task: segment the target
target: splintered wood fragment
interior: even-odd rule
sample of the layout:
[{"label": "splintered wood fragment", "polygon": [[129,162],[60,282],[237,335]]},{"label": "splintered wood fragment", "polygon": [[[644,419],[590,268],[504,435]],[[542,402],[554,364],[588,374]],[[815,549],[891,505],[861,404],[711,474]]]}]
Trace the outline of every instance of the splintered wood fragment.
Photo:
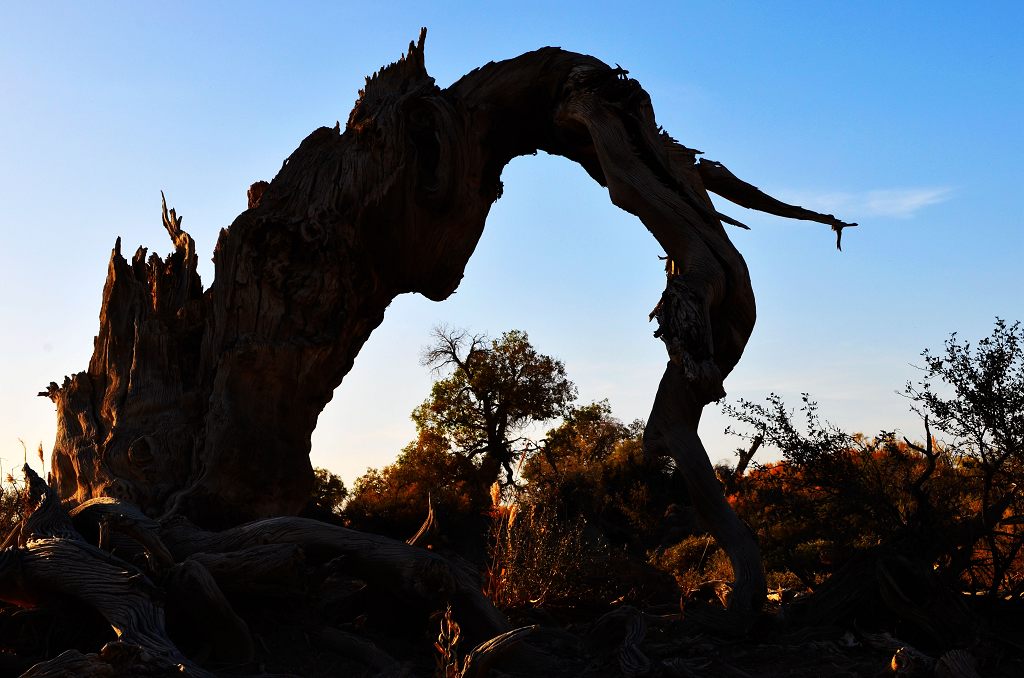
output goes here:
[{"label": "splintered wood fragment", "polygon": [[832,215],[819,213],[805,208],[785,203],[763,192],[755,186],[738,178],[721,163],[701,158],[696,166],[707,189],[735,203],[744,207],[788,218],[813,221],[829,225],[836,234],[837,240],[837,249],[841,250],[842,229],[849,227],[854,227],[859,224],[841,221]]},{"label": "splintered wood fragment", "polygon": [[489,668],[500,658],[538,629],[538,624],[514,629],[506,632],[477,645],[467,656],[464,662],[460,678],[481,678],[488,675]]},{"label": "splintered wood fragment", "polygon": [[406,543],[412,546],[425,546],[431,538],[436,537],[440,527],[437,520],[431,497],[428,494],[428,510],[427,515],[420,527],[414,535],[408,539]]},{"label": "splintered wood fragment", "polygon": [[852,227],[858,225],[837,219],[834,215],[821,213],[783,202],[765,193],[756,187],[738,178],[723,163],[702,158],[697,161],[697,169],[704,184],[707,189],[743,207],[783,217],[802,220],[809,220],[833,226]]}]

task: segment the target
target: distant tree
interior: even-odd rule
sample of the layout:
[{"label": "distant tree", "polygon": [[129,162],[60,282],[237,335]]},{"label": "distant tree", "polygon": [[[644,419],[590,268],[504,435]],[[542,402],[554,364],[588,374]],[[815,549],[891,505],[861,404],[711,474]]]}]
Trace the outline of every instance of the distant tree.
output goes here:
[{"label": "distant tree", "polygon": [[432,431],[449,441],[454,452],[474,461],[477,466],[478,484],[486,490],[498,478],[503,468],[505,473],[504,483],[511,483],[514,475],[512,463],[519,454],[537,450],[537,444],[524,434],[529,425],[544,423],[563,415],[576,397],[576,387],[568,378],[562,361],[537,352],[524,331],[510,330],[494,341],[483,335],[471,335],[464,330],[437,328],[434,332],[434,343],[424,351],[422,363],[445,376],[434,384],[429,398],[413,411],[412,417],[418,429]]},{"label": "distant tree", "polygon": [[316,467],[314,471],[314,481],[311,500],[314,506],[322,510],[336,515],[340,514],[342,508],[348,495],[348,491],[341,477],[324,468]]},{"label": "distant tree", "polygon": [[495,340],[461,330],[434,329],[434,342],[424,350],[422,362],[442,377],[433,384],[430,396],[411,413],[417,428],[417,439],[407,445],[393,463],[381,469],[372,469],[356,480],[343,515],[353,527],[405,538],[415,531],[426,515],[429,498],[438,516],[446,539],[472,558],[480,558],[493,501],[491,490],[503,470],[506,485],[513,477],[512,461],[520,455],[538,450],[540,446],[526,435],[527,428],[565,414],[575,397],[575,389],[560,361],[536,351],[525,332],[511,330]]},{"label": "distant tree", "polygon": [[613,416],[609,402],[605,400],[569,409],[560,425],[549,431],[546,437],[545,458],[550,467],[560,466],[565,470],[578,469],[597,464],[607,459],[624,440],[639,440],[643,432],[643,421],[637,421],[627,426]]}]

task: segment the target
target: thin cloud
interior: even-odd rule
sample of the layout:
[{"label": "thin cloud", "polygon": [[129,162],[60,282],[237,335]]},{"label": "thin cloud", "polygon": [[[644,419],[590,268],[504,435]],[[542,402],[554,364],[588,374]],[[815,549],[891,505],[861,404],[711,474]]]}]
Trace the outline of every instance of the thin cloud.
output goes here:
[{"label": "thin cloud", "polygon": [[949,199],[953,189],[946,187],[884,190],[869,191],[866,195],[865,206],[867,214],[899,218],[909,218],[925,207],[943,202]]},{"label": "thin cloud", "polygon": [[920,187],[918,188],[873,190],[862,192],[789,193],[784,195],[783,199],[816,211],[831,213],[846,219],[861,220],[870,217],[883,217],[901,219],[908,219],[916,216],[919,211],[927,207],[944,202],[952,197],[953,189],[949,187]]}]

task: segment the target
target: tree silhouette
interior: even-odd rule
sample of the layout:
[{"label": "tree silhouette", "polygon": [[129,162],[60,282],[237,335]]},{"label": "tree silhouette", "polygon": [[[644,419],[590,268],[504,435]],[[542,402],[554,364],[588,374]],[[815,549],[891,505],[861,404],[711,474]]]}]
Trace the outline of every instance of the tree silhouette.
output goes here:
[{"label": "tree silhouette", "polygon": [[536,450],[536,442],[525,435],[527,427],[549,421],[563,414],[576,397],[576,388],[568,378],[562,361],[537,352],[524,331],[510,330],[492,341],[483,335],[470,335],[467,331],[438,328],[434,333],[434,343],[423,353],[423,364],[448,375],[434,383],[430,397],[413,412],[412,417],[418,428],[434,431],[451,443],[453,451],[470,459],[479,459],[479,484],[487,489],[498,478],[500,470],[505,470],[504,483],[513,483],[513,460],[519,455]]}]

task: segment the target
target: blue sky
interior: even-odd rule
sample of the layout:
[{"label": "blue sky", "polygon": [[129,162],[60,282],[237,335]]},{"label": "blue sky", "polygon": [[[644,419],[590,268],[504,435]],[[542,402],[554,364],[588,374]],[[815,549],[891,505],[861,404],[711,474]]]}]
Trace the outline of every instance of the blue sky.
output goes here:
[{"label": "blue sky", "polygon": [[[142,3],[19,3],[0,10],[6,29],[0,57],[5,86],[0,105],[0,301],[7,330],[0,335],[0,453],[6,470],[22,457],[18,439],[51,449],[54,433],[53,407],[34,394],[47,383],[87,367],[106,267],[115,237],[165,253],[170,248],[159,222],[159,191],[164,189],[200,248],[204,283],[210,284],[215,234],[245,208],[245,190],[252,181],[272,178],[282,161],[313,128],[345,119],[365,76],[398,56],[422,26],[428,26],[427,68],[443,87],[478,65],[553,44],[627,67],[651,95],[659,121],[674,136],[776,196],[862,224],[846,233],[840,254],[827,227],[754,214],[719,200],[719,208],[754,228],[730,233],[749,263],[760,316],[743,360],[725,385],[731,398],[812,392],[828,419],[850,430],[921,429],[896,391],[914,376],[918,354],[955,331],[974,339],[989,333],[995,316],[1024,319],[1019,265],[1024,255],[1021,158],[1024,154],[1024,6],[1019,3],[629,3],[495,4],[292,4],[176,2],[153,6]],[[368,466],[387,464],[414,433],[408,414],[427,394],[431,377],[417,362],[431,327],[441,322],[496,334],[513,327],[527,331],[539,350],[561,357],[585,400],[608,398],[620,419],[645,418],[666,358],[646,319],[663,286],[657,245],[638,221],[611,205],[602,189],[570,162],[542,155],[515,160],[504,172],[505,188],[457,294],[440,305],[412,295],[397,299],[323,415],[313,438],[313,460],[352,480]],[[712,405],[701,429],[713,460],[728,458],[737,441],[722,436],[725,421]]]}]

